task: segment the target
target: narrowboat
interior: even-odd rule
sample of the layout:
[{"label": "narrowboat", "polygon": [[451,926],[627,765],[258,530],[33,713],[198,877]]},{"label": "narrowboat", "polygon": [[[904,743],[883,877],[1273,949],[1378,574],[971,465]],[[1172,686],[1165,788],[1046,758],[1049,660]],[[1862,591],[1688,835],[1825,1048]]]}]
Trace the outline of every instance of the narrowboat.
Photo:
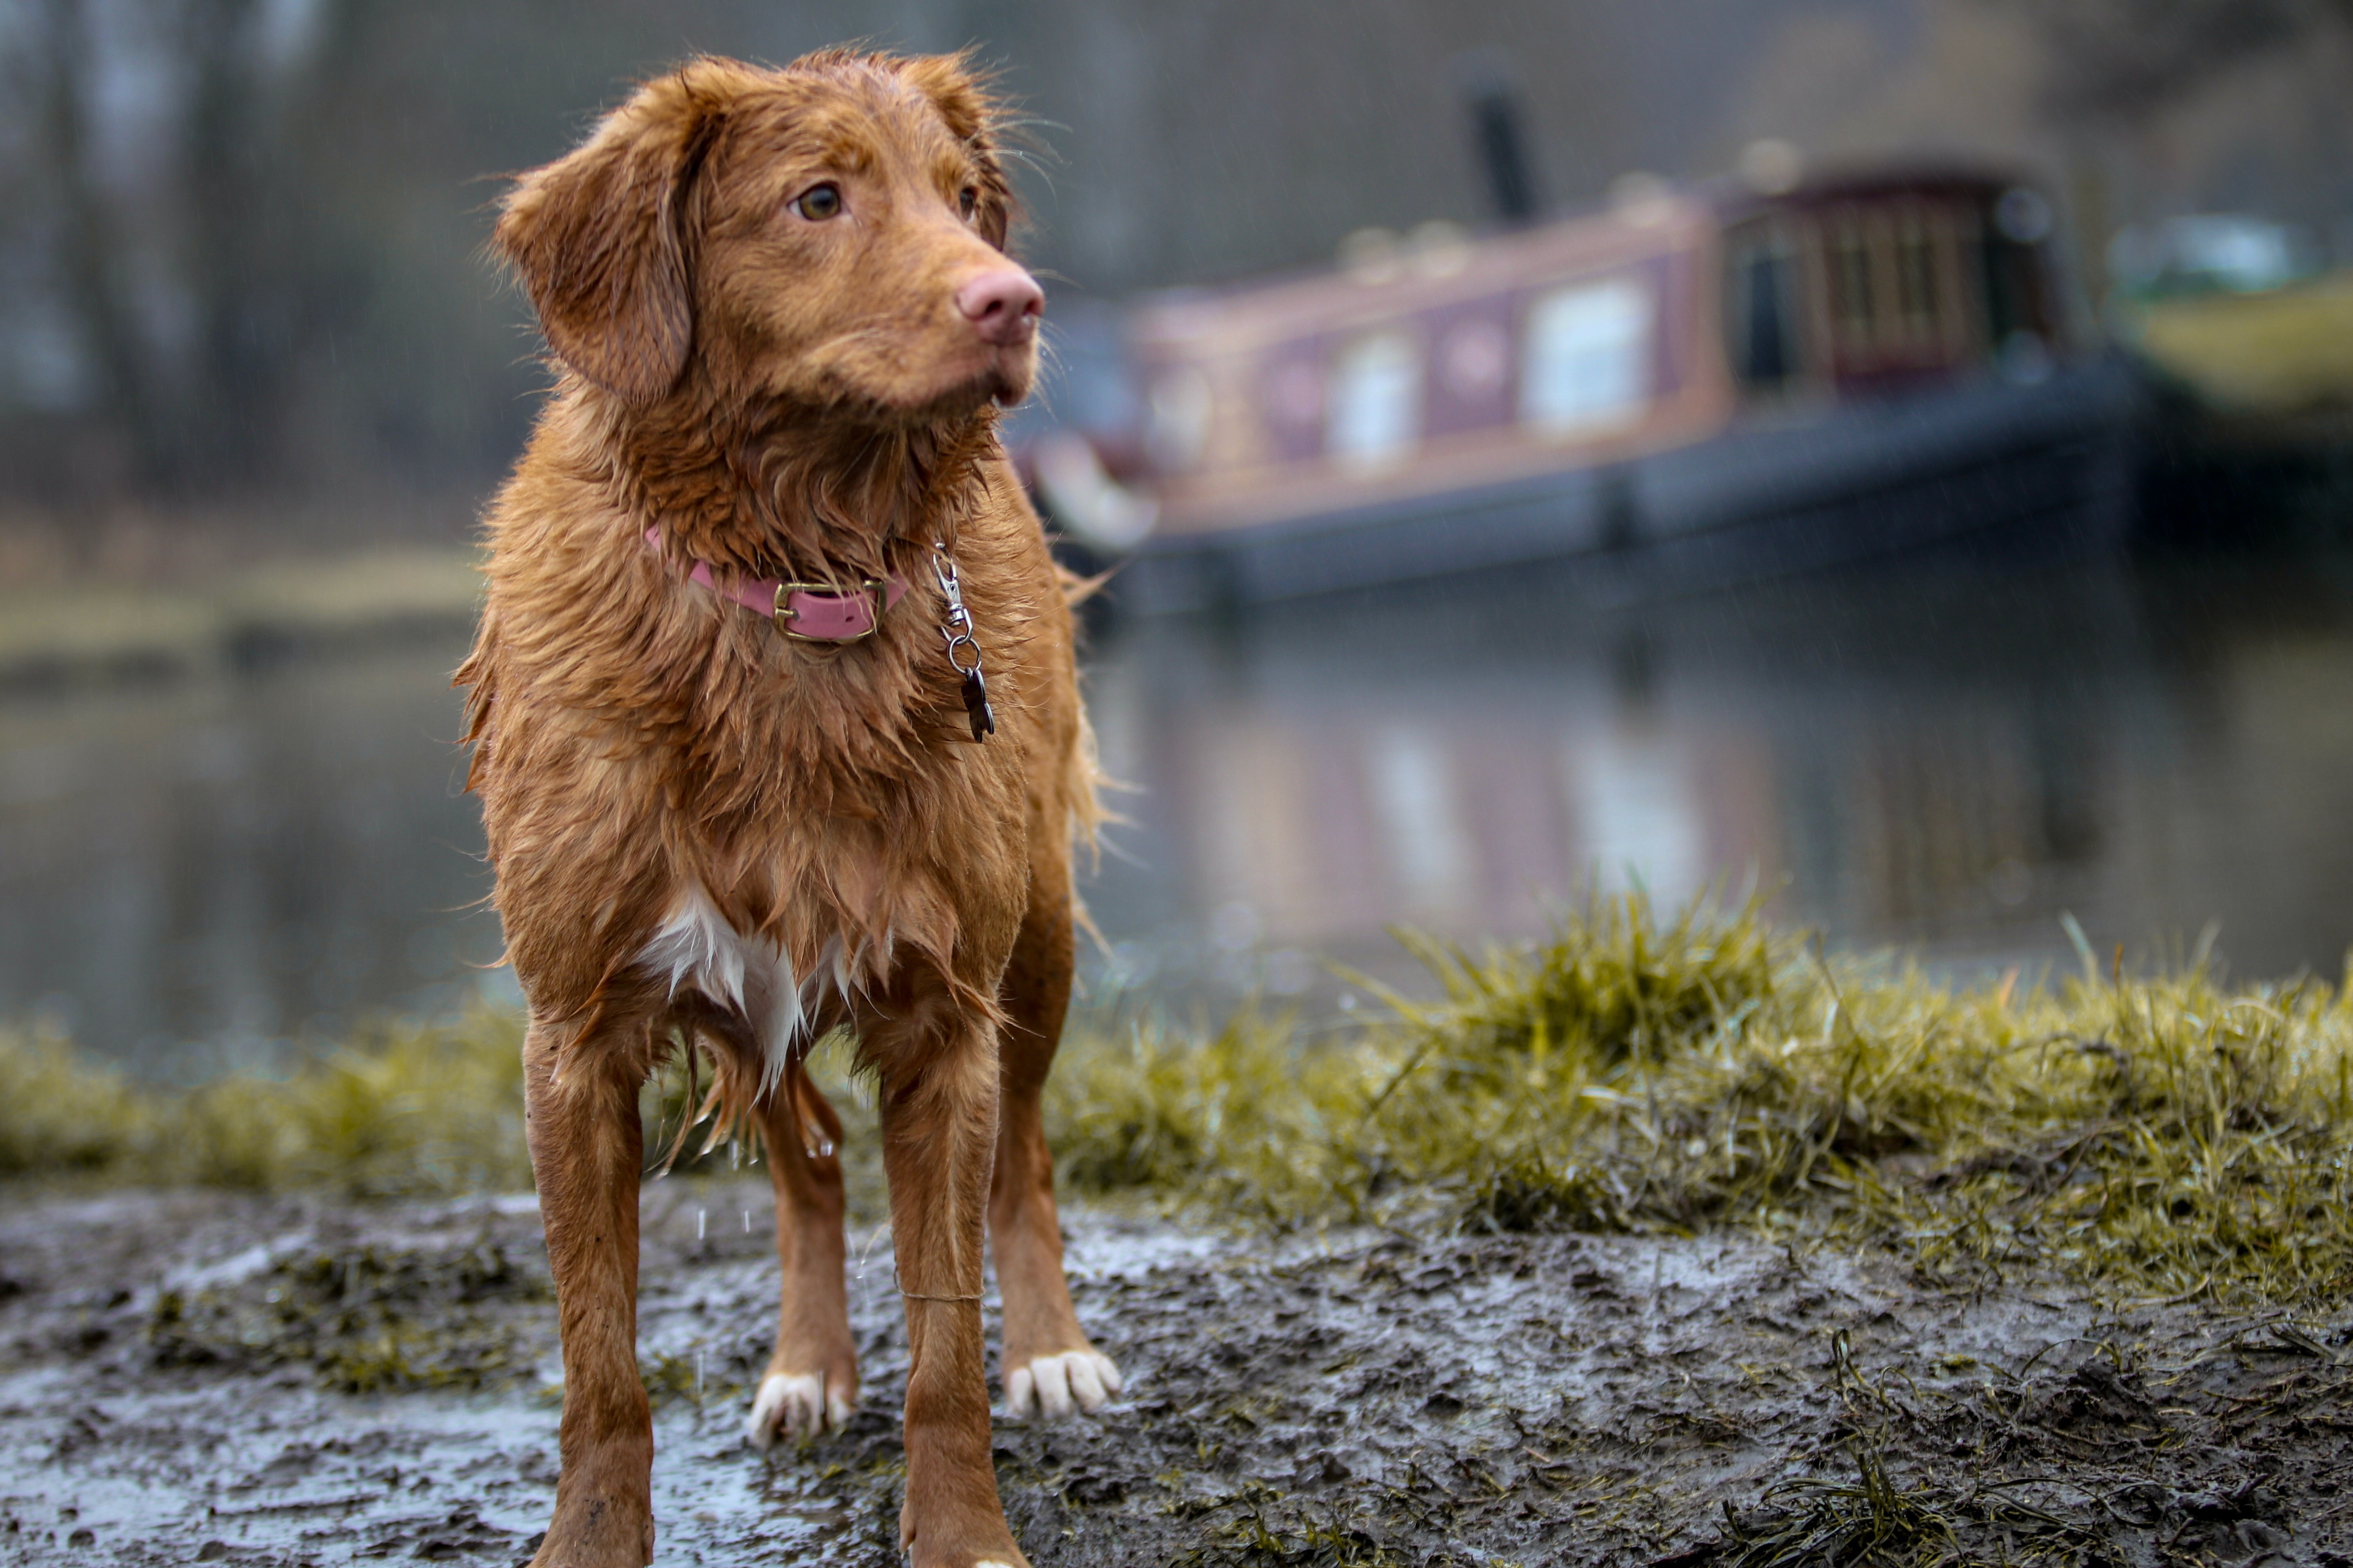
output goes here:
[{"label": "narrowboat", "polygon": [[1049,517],[1100,555],[1125,555],[1113,590],[1122,608],[1145,614],[1204,609],[1581,557],[1605,595],[1672,593],[1904,552],[1994,527],[2075,546],[2119,534],[2128,521],[2138,383],[2100,348],[2057,247],[2052,202],[2032,185],[1994,172],[1909,170],[1677,192],[1653,181],[1619,191],[1608,211],[1479,239],[1440,226],[1345,247],[1340,268],[1313,276],[1149,298],[1126,314],[1124,353],[1135,390],[1132,441],[1054,432],[1033,445],[1029,463]]}]

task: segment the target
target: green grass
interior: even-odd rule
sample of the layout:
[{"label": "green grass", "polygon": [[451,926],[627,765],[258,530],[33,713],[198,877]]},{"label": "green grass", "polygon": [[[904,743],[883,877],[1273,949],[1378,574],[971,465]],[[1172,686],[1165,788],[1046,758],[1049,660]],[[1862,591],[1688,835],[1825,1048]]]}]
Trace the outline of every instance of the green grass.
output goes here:
[{"label": "green grass", "polygon": [[[1947,985],[1899,960],[1824,956],[1800,934],[1774,931],[1753,908],[1694,907],[1667,921],[1629,898],[1597,900],[1537,945],[1476,953],[1415,940],[1441,993],[1433,1002],[1391,996],[1370,1025],[1317,1037],[1285,1018],[1244,1010],[1216,1029],[1149,1022],[1073,1031],[1050,1094],[1050,1130],[1070,1192],[1137,1196],[1187,1215],[1275,1227],[1369,1225],[1425,1229],[1693,1231],[1734,1226],[1771,1237],[1891,1247],[1945,1277],[2051,1271],[2118,1299],[2177,1298],[2313,1308],[2352,1298],[2353,1005],[2344,987],[2312,979],[2227,986],[2200,961],[2147,978],[2097,967],[2051,984]],[[78,1173],[100,1180],[326,1186],[365,1196],[523,1184],[513,1020],[488,1012],[444,1028],[386,1028],[282,1079],[234,1078],[178,1096],[134,1089],[49,1037],[0,1037],[0,1174]],[[673,1118],[683,1095],[675,1081],[649,1095],[649,1115]]]},{"label": "green grass", "polygon": [[1145,1026],[1072,1051],[1052,1090],[1058,1148],[1073,1187],[1151,1190],[1195,1209],[1269,1223],[1693,1232],[1712,1226],[1900,1248],[1929,1270],[1966,1275],[2043,1266],[2119,1297],[2181,1296],[2307,1306],[2352,1296],[2353,1009],[2343,990],[2311,979],[2227,989],[2201,964],[2147,980],[2086,973],[2053,985],[1947,987],[1899,961],[1822,958],[1798,936],[1774,934],[1754,910],[1694,908],[1662,924],[1634,898],[1598,902],[1532,950],[1470,953],[1419,944],[1444,994],[1430,1004],[1393,998],[1385,1022],[1315,1045],[1280,1021],[1242,1016],[1210,1038]]},{"label": "green grass", "polygon": [[29,1031],[0,1034],[0,1176],[259,1189],[322,1188],[358,1197],[430,1195],[530,1186],[521,1114],[520,1020],[484,1007],[445,1026],[379,1024],[281,1076],[237,1072],[185,1092],[137,1085],[53,1035]]},{"label": "green grass", "polygon": [[2116,312],[2117,325],[2142,353],[2215,407],[2235,412],[2275,415],[2344,408],[2353,404],[2353,270],[2341,269],[2300,284],[2258,295],[2215,294],[2126,304]]}]

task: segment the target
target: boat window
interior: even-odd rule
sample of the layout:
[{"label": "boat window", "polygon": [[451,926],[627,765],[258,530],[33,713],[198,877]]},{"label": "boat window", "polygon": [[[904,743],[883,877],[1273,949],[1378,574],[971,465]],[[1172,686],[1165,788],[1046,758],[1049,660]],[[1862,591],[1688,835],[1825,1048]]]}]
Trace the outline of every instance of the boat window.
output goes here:
[{"label": "boat window", "polygon": [[1548,434],[1563,434],[1628,422],[1639,416],[1650,395],[1650,365],[1653,308],[1649,290],[1635,279],[1622,278],[1563,289],[1539,298],[1528,313],[1521,415],[1525,424]]},{"label": "boat window", "polygon": [[1911,214],[1899,232],[1896,258],[1897,307],[1907,335],[1915,340],[1933,339],[1938,331],[1938,302],[1936,282],[1936,257],[1931,234],[1917,214]]},{"label": "boat window", "polygon": [[1851,345],[1868,345],[1873,340],[1875,315],[1869,245],[1862,228],[1850,221],[1840,225],[1834,232],[1831,256],[1833,318],[1841,339]]},{"label": "boat window", "polygon": [[1421,395],[1421,368],[1416,346],[1405,333],[1388,331],[1359,338],[1343,349],[1334,363],[1328,403],[1327,450],[1338,460],[1352,467],[1378,468],[1403,458],[1418,439]]},{"label": "boat window", "polygon": [[1746,385],[1763,390],[1778,388],[1793,377],[1796,368],[1789,314],[1788,288],[1791,268],[1787,252],[1761,243],[1740,253],[1733,272],[1734,296],[1728,319],[1732,324],[1729,346],[1736,377]]},{"label": "boat window", "polygon": [[2034,247],[1997,234],[1985,235],[1980,246],[1988,344],[1999,372],[2011,380],[2031,384],[2045,379],[2051,368],[2051,331],[2042,290],[2040,258]]},{"label": "boat window", "polygon": [[1983,235],[1978,247],[1989,344],[1999,350],[2017,333],[2027,332],[2048,336],[2040,285],[2040,258],[2034,245],[2015,241],[1997,228]]}]

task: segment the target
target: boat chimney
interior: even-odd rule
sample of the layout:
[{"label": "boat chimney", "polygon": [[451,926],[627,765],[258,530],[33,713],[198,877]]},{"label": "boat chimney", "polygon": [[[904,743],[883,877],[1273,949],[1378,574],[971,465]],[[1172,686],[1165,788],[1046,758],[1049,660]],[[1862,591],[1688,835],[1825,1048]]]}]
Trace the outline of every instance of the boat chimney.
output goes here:
[{"label": "boat chimney", "polygon": [[1526,153],[1524,114],[1509,64],[1502,50],[1492,47],[1470,51],[1457,58],[1454,70],[1471,119],[1474,147],[1484,171],[1498,216],[1508,225],[1523,224],[1536,216],[1537,201]]}]

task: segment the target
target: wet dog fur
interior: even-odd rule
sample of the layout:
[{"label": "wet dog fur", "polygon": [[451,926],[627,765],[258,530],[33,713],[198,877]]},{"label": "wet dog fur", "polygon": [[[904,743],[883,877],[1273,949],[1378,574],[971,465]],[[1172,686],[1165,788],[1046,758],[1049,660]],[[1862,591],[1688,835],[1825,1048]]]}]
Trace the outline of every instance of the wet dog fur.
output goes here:
[{"label": "wet dog fur", "polygon": [[[560,380],[489,517],[488,595],[474,651],[459,673],[508,947],[527,999],[526,1121],[557,1297],[565,1377],[555,1516],[533,1563],[601,1568],[651,1561],[651,1426],[635,1349],[640,1084],[670,1049],[709,1053],[717,1117],[758,1130],[773,1179],[784,1291],[776,1346],[751,1416],[754,1441],[839,1426],[858,1402],[859,1373],[847,1316],[839,1117],[802,1068],[811,1041],[846,1027],[876,1085],[910,1349],[902,1542],[920,1568],[1023,1563],[995,1489],[982,1318],[984,1226],[999,1274],[1007,1404],[1053,1416],[1117,1393],[1118,1373],[1082,1333],[1067,1289],[1039,1101],[1071,991],[1073,845],[1096,821],[1091,742],[1076,687],[1068,590],[995,437],[996,406],[1023,396],[1034,374],[1037,289],[1003,254],[1011,203],[992,101],[963,60],[832,51],[771,70],[706,58],[647,84],[565,158],[521,176],[504,200],[493,243],[529,291]],[[908,592],[860,642],[806,643],[686,576],[701,562],[719,579],[902,580]],[[950,552],[976,626],[998,732],[975,745],[941,634],[946,608],[932,561]]]}]

